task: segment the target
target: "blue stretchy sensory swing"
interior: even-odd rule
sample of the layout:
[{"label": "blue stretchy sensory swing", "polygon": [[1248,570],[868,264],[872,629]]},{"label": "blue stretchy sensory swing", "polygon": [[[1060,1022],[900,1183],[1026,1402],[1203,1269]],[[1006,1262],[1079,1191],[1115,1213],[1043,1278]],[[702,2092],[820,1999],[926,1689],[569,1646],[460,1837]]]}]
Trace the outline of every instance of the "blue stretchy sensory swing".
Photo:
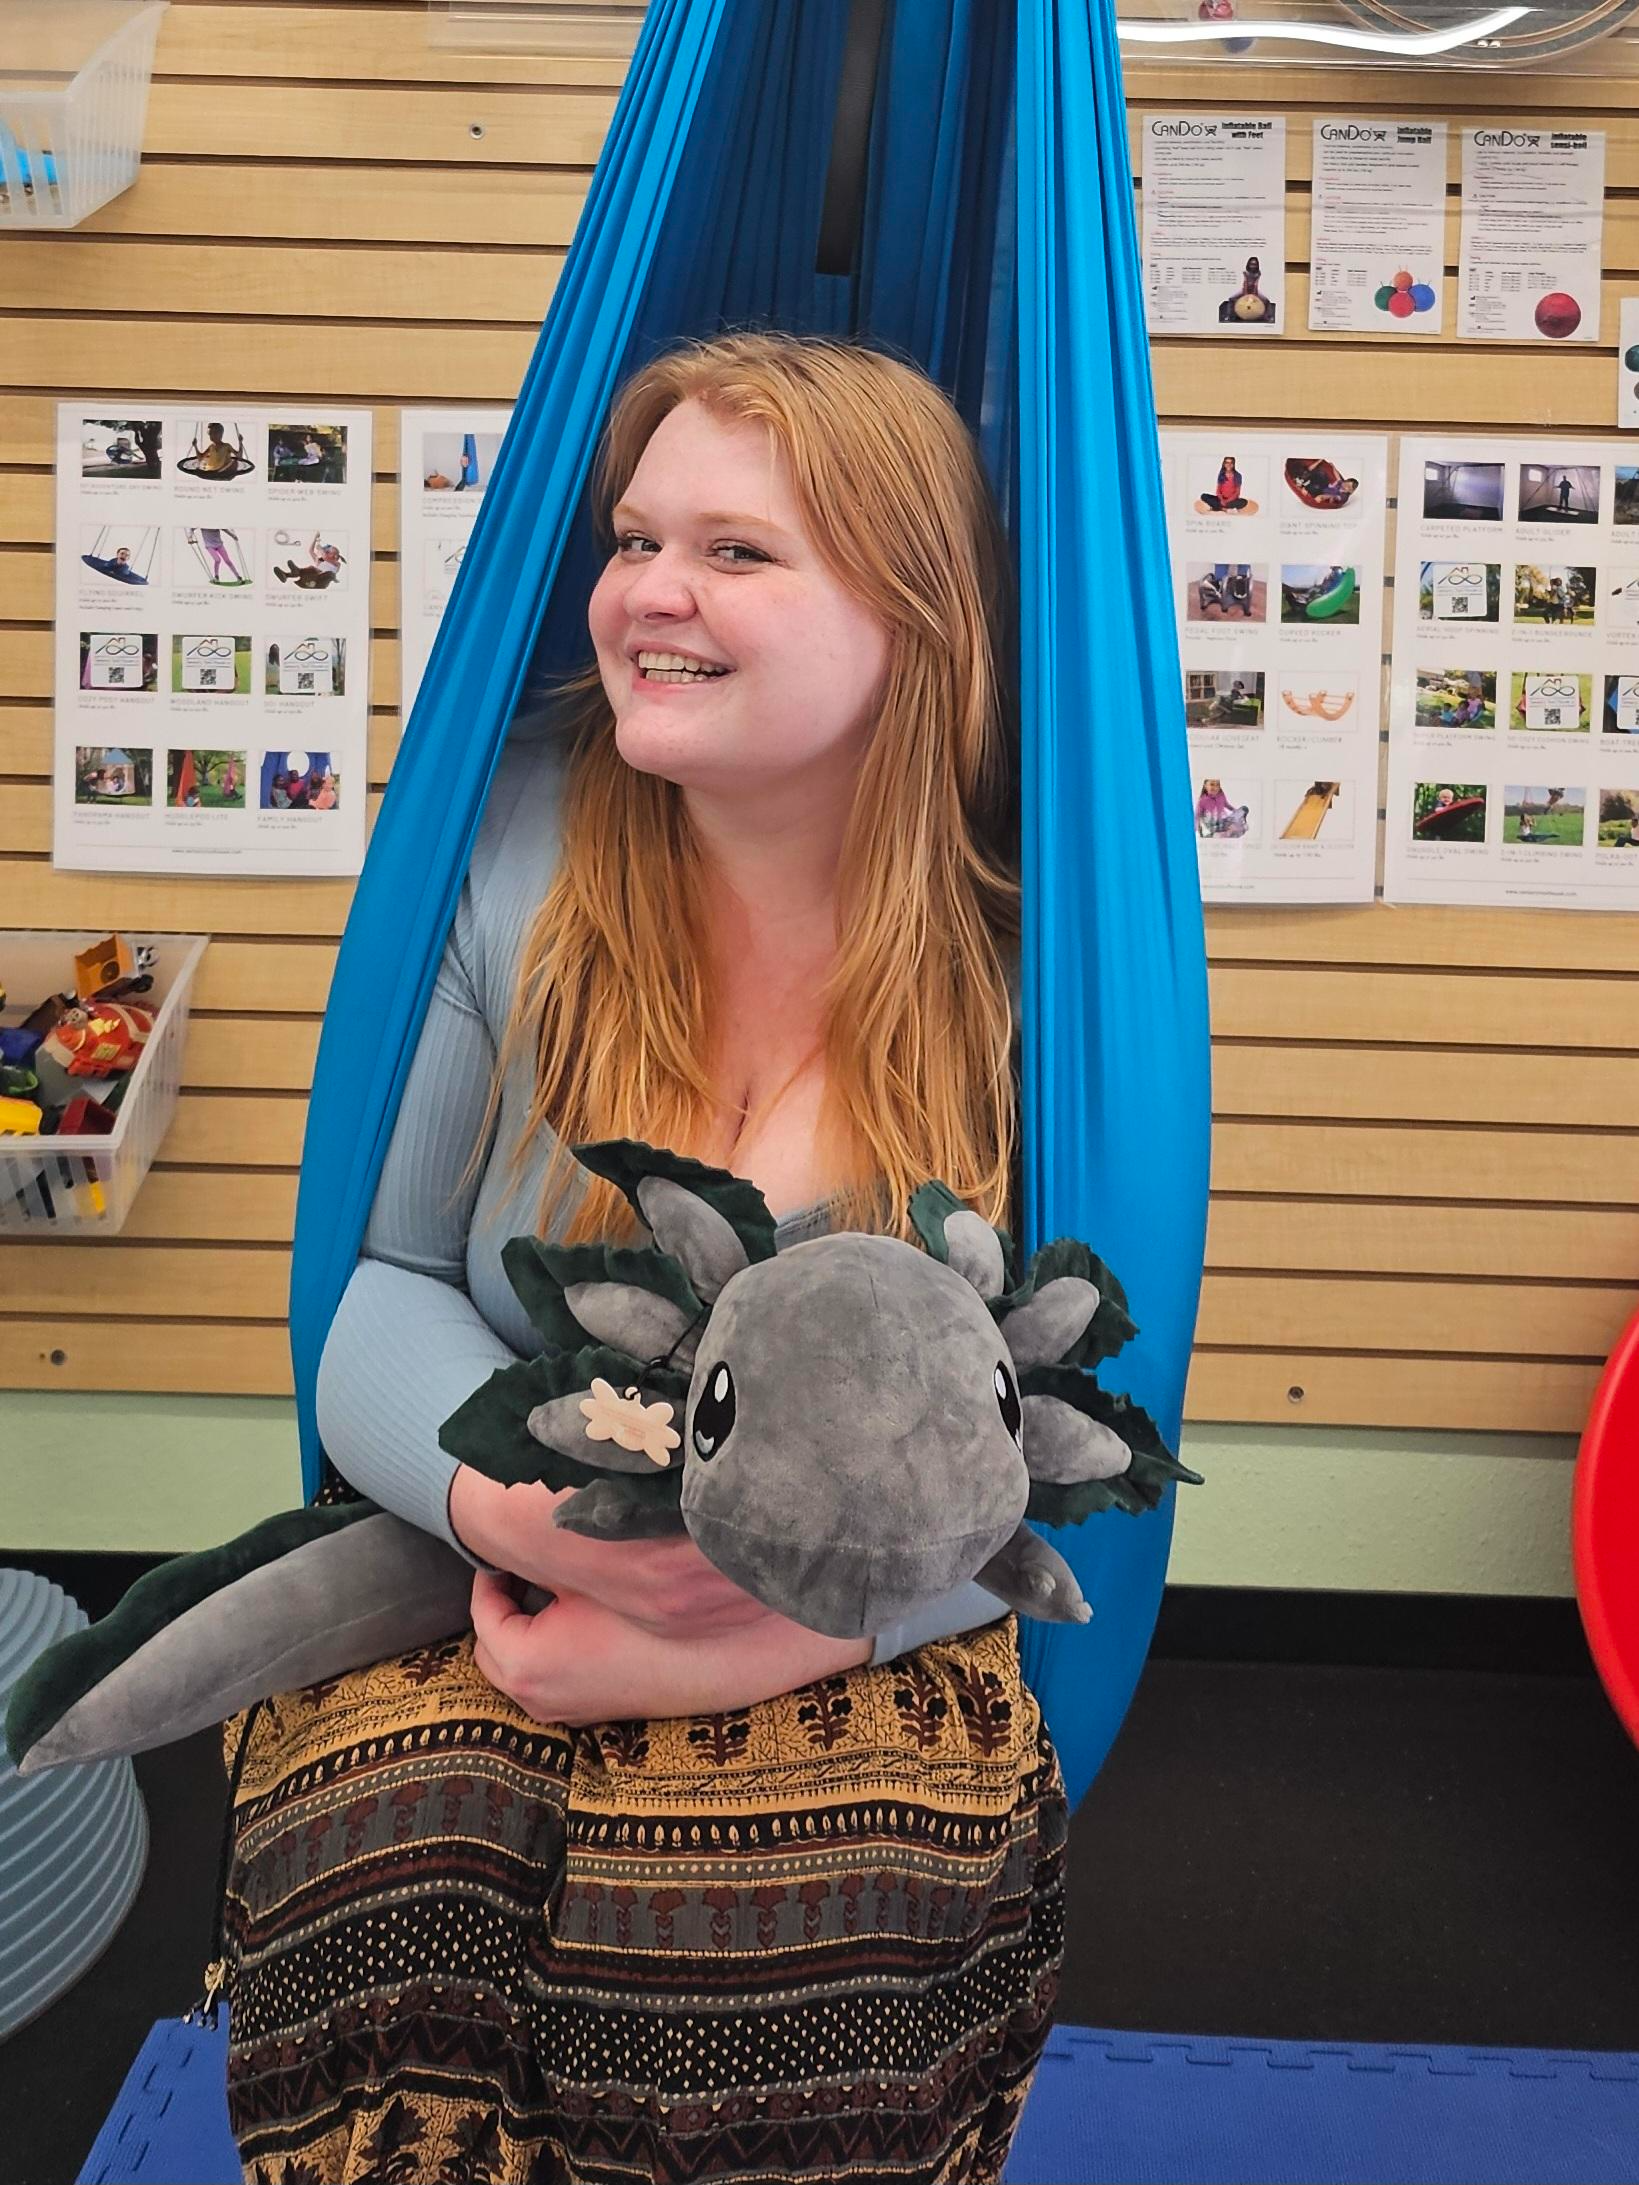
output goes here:
[{"label": "blue stretchy sensory swing", "polygon": [[[855,0],[855,13],[788,0],[652,0],[601,160],[402,744],[341,949],[316,1068],[297,1219],[290,1322],[308,1495],[320,1478],[313,1388],[324,1337],[352,1269],[497,757],[527,678],[558,676],[590,658],[584,608],[600,564],[587,491],[592,459],[615,388],[661,348],[735,325],[858,338],[915,359],[947,391],[973,427],[1019,558],[1026,1247],[1060,1233],[1087,1237],[1123,1276],[1142,1335],[1123,1357],[1123,1380],[1176,1438],[1204,1247],[1208,1120],[1205,972],[1179,677],[1119,69],[1110,0],[897,0],[870,51],[883,0]],[[1022,1621],[1024,1672],[1041,1702],[1075,1802],[1103,1760],[1137,1681],[1161,1594],[1171,1505],[1138,1520],[1111,1513],[1056,1534],[1096,1612],[1084,1628]],[[864,190],[850,202],[843,151],[853,126]]]}]

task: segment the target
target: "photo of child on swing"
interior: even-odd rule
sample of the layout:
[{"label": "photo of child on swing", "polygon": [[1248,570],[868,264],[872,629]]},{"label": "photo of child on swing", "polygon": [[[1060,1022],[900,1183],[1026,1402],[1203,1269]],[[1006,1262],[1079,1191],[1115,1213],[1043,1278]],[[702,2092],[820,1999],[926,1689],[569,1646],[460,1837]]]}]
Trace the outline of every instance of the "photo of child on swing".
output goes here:
[{"label": "photo of child on swing", "polygon": [[1587,793],[1585,787],[1543,787],[1509,784],[1504,789],[1503,844],[1548,847],[1580,847],[1584,841]]},{"label": "photo of child on swing", "polygon": [[1514,618],[1516,622],[1529,621],[1555,625],[1572,624],[1590,625],[1594,622],[1597,581],[1596,568],[1585,566],[1519,564],[1515,570]]},{"label": "photo of child on swing", "polygon": [[272,573],[279,583],[304,591],[320,591],[345,587],[346,534],[316,530],[304,541],[296,534],[282,529],[271,533]]},{"label": "photo of child on swing", "polygon": [[347,429],[343,426],[320,423],[277,424],[269,426],[267,459],[269,480],[278,483],[335,485],[347,481]]},{"label": "photo of child on swing", "polygon": [[161,474],[162,425],[157,419],[105,419],[87,418],[81,427],[81,476],[88,479],[157,480]]},{"label": "photo of child on swing", "polygon": [[243,428],[236,420],[196,420],[193,426],[188,451],[176,462],[176,470],[188,476],[222,484],[249,474],[256,470],[256,464],[248,449]]},{"label": "photo of child on swing", "polygon": [[1414,720],[1417,727],[1490,730],[1496,723],[1496,674],[1494,670],[1465,671],[1452,668],[1419,668],[1415,678]]},{"label": "photo of child on swing", "polygon": [[243,750],[188,748],[168,752],[166,804],[176,809],[244,810],[246,800],[247,757]]},{"label": "photo of child on swing", "polygon": [[249,586],[253,579],[254,532],[220,522],[179,527],[174,536],[173,561],[178,589],[240,590]]},{"label": "photo of child on swing", "polygon": [[152,805],[153,749],[127,749],[115,747],[77,747],[75,755],[75,804],[81,806],[147,807]]},{"label": "photo of child on swing", "polygon": [[1486,829],[1487,790],[1484,783],[1456,783],[1420,782],[1413,791],[1412,836],[1415,841],[1484,845]]},{"label": "photo of child on swing", "polygon": [[335,810],[340,800],[341,776],[331,763],[329,751],[277,750],[263,754],[260,776],[260,809],[271,812],[321,812]]},{"label": "photo of child on swing", "polygon": [[93,573],[96,581],[88,588],[110,603],[116,595],[115,586],[129,592],[147,588],[158,574],[155,566],[160,534],[158,526],[116,523],[82,527],[80,562]]}]

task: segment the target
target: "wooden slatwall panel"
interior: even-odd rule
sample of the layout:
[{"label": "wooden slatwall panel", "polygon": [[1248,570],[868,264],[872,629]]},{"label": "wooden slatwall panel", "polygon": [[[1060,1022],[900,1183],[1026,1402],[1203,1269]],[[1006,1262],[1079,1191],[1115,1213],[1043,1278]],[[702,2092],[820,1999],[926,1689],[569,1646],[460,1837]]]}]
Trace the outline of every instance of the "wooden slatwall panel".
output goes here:
[{"label": "wooden slatwall panel", "polygon": [[[1599,1365],[1639,1295],[1639,919],[1581,913],[1403,908],[1221,909],[1208,913],[1215,1047],[1214,1206],[1190,1412],[1220,1420],[1573,1432],[1580,1427]],[[1161,340],[1153,348],[1162,422],[1528,433],[1613,430],[1618,296],[1639,289],[1639,75],[1561,80],[1326,68],[1218,69],[1149,63],[1127,69],[1134,181],[1145,110],[1282,112],[1287,116],[1287,337],[1270,344]],[[1603,345],[1574,351],[1439,339],[1389,340],[1306,333],[1312,119],[1341,110],[1451,118],[1445,325],[1455,326],[1459,128],[1493,118],[1591,123],[1608,134]]]},{"label": "wooden slatwall panel", "polygon": [[[385,785],[397,737],[397,404],[514,396],[619,93],[620,63],[457,53],[429,45],[422,8],[360,0],[314,6],[175,3],[164,21],[140,184],[70,236],[0,237],[0,861],[10,914],[41,925],[171,926],[212,932],[177,1121],[123,1238],[98,1245],[6,1245],[0,1386],[287,1391],[282,1321],[297,1158],[318,1024],[349,893],[344,883],[55,874],[49,865],[52,440],[55,397],[97,391],[373,403],[378,422],[370,784]],[[1223,911],[1211,915],[1218,1114],[1209,1267],[1190,1410],[1201,1419],[1572,1430],[1639,1277],[1639,1045],[1633,924],[1613,917],[1379,909]],[[1593,354],[1298,338],[1258,345],[1160,343],[1154,365],[1164,419],[1199,424],[1196,389],[1213,386],[1217,423],[1604,429],[1611,419],[1615,313],[1607,304],[1607,346]],[[1278,106],[1290,114],[1289,277],[1300,295],[1307,250],[1308,116],[1333,104],[1543,115],[1586,112],[1574,90],[1435,77],[1289,71],[1252,78],[1152,67],[1129,72],[1132,106]],[[1639,84],[1605,84],[1613,295],[1639,270]]]},{"label": "wooden slatwall panel", "polygon": [[370,403],[377,419],[369,785],[380,796],[398,739],[398,404],[514,397],[581,208],[625,70],[619,61],[463,54],[431,46],[423,6],[177,3],[163,20],[140,183],[70,235],[0,235],[0,876],[11,923],[146,927],[210,931],[176,1122],[122,1237],[104,1242],[0,1245],[0,1386],[285,1393],[290,1385],[284,1324],[297,1163],[318,1029],[351,886],[321,881],[175,879],[53,872],[50,849],[53,442],[56,397],[96,391]]}]

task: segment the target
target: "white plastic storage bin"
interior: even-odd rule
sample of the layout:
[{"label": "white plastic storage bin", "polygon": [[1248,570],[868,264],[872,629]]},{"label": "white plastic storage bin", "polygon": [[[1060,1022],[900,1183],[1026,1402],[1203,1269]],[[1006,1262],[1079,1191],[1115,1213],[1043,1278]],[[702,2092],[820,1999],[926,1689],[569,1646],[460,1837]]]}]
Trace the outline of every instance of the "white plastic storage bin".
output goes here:
[{"label": "white plastic storage bin", "polygon": [[[157,951],[151,992],[131,998],[156,1011],[154,1028],[131,1075],[112,1133],[106,1135],[0,1136],[0,1236],[41,1241],[115,1234],[120,1230],[174,1115],[179,1090],[193,979],[208,943],[204,936],[139,934],[126,928],[129,940]],[[4,1022],[17,1023],[50,992],[72,990],[73,956],[105,937],[98,933],[0,932],[0,976],[9,990]]]},{"label": "white plastic storage bin", "polygon": [[168,0],[0,0],[0,227],[70,229],[132,185],[138,174],[156,35]]}]

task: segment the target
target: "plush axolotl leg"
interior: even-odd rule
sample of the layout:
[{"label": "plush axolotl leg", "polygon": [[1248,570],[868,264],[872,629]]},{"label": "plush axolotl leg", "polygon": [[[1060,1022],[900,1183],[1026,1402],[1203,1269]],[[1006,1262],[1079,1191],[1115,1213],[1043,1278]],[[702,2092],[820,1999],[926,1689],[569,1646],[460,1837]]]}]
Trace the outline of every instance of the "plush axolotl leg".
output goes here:
[{"label": "plush axolotl leg", "polygon": [[1015,1534],[976,1574],[976,1582],[1020,1612],[1045,1621],[1087,1622],[1093,1613],[1071,1568],[1061,1554],[1023,1523]]}]

